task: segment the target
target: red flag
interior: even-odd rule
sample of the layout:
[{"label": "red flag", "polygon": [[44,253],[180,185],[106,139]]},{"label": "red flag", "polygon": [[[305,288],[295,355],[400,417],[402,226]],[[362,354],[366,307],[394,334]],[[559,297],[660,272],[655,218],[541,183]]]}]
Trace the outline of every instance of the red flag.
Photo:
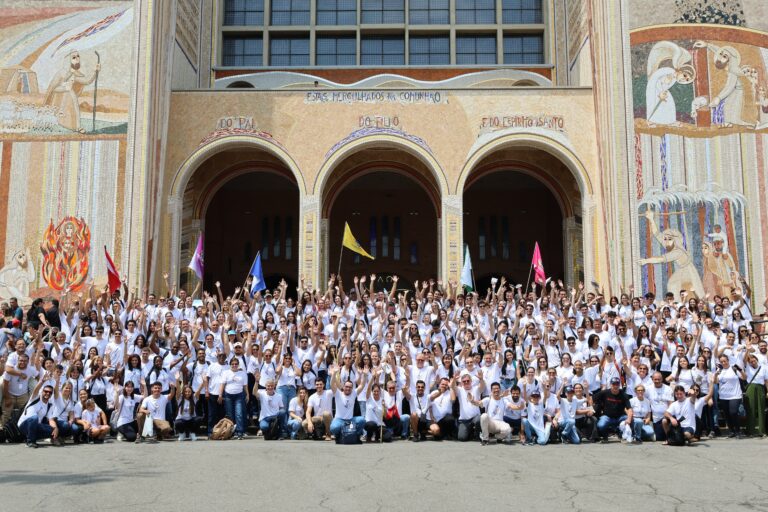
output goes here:
[{"label": "red flag", "polygon": [[108,283],[110,292],[110,294],[119,289],[121,284],[120,277],[115,265],[108,252],[105,245],[105,254],[107,262]]},{"label": "red flag", "polygon": [[546,278],[544,269],[540,249],[537,241],[535,245],[532,262],[532,265],[534,269],[534,282],[540,285],[544,286],[546,282]]}]

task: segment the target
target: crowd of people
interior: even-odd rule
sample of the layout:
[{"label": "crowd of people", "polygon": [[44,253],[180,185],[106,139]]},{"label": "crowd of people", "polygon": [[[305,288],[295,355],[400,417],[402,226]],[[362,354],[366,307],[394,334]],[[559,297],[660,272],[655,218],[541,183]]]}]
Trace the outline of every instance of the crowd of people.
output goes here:
[{"label": "crowd of people", "polygon": [[749,288],[743,279],[729,296],[699,297],[685,289],[656,298],[651,292],[636,297],[632,286],[615,296],[554,280],[525,292],[501,278],[483,294],[462,289],[455,282],[417,281],[413,290],[400,290],[395,276],[391,290],[374,290],[375,275],[356,277],[348,288],[339,276],[331,276],[324,291],[310,288],[301,279],[294,301],[284,280],[276,289],[250,295],[245,287],[226,297],[218,282],[214,293],[188,293],[169,284],[165,295],[128,293],[126,285],[113,292],[91,288],[35,302],[25,311],[14,298],[1,305],[2,439],[22,438],[31,449],[47,438],[52,444],[156,441],[259,436],[266,440],[301,439],[347,442],[451,440],[514,444],[608,442],[614,435],[627,445],[647,441],[681,444],[717,437],[765,436],[768,353],[761,315],[753,315]]}]

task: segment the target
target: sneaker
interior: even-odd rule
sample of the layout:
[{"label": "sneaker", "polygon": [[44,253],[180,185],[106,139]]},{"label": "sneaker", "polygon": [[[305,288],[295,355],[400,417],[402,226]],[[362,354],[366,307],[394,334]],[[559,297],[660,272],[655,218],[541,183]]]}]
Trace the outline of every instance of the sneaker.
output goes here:
[{"label": "sneaker", "polygon": [[182,433],[181,432],[178,436],[178,441],[181,442],[185,440],[186,438],[186,434]]},{"label": "sneaker", "polygon": [[481,438],[480,443],[481,441],[481,446],[487,446],[488,444],[488,440]]},{"label": "sneaker", "polygon": [[118,432],[117,437],[117,441],[125,441],[125,438],[122,433]]},{"label": "sneaker", "polygon": [[25,443],[28,448],[32,448],[36,449],[40,446],[35,442],[31,442],[29,441]]},{"label": "sneaker", "polygon": [[144,440],[145,439],[141,436],[137,436],[136,441],[135,439],[135,444],[141,444]]},{"label": "sneaker", "polygon": [[197,439],[197,438],[196,434],[192,433],[191,432],[189,440],[190,439],[192,441],[196,441]]}]

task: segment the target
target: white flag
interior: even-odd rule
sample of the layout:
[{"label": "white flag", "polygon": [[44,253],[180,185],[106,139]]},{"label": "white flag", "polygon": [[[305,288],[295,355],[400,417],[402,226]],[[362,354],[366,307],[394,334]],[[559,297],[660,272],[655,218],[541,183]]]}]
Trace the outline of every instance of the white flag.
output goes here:
[{"label": "white flag", "polygon": [[474,289],[472,275],[472,266],[471,262],[469,248],[466,244],[465,250],[463,266],[461,274],[461,285],[472,290]]}]

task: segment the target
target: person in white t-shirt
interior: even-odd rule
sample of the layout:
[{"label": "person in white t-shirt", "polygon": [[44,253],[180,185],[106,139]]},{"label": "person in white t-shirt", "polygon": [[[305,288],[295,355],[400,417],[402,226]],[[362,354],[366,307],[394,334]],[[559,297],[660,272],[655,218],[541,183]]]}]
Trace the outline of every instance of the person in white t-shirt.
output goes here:
[{"label": "person in white t-shirt", "polygon": [[276,381],[267,379],[265,389],[258,389],[256,395],[260,405],[259,422],[259,426],[264,436],[265,440],[274,440],[282,437],[282,433],[285,429],[286,416],[286,412],[283,408],[283,404],[282,397],[276,393]]},{"label": "person in white t-shirt", "polygon": [[521,440],[524,444],[531,446],[534,444],[534,436],[538,445],[546,445],[549,441],[552,419],[545,414],[544,405],[549,395],[548,385],[543,386],[544,396],[544,400],[542,400],[541,393],[537,390],[532,391],[528,397],[525,415],[522,422],[525,434],[525,438]]},{"label": "person in white t-shirt", "polygon": [[297,395],[290,400],[288,407],[288,413],[287,428],[291,439],[295,439],[304,433],[302,430],[302,426],[306,413],[308,400],[307,391],[304,387],[299,387]]},{"label": "person in white t-shirt", "polygon": [[508,445],[511,441],[512,430],[511,426],[504,421],[504,413],[508,402],[502,396],[500,383],[494,381],[491,385],[491,395],[481,400],[485,412],[480,415],[480,424],[481,432],[480,439],[483,446],[487,445],[492,434],[499,440],[504,439]]},{"label": "person in white t-shirt", "polygon": [[53,397],[53,387],[49,385],[45,385],[40,393],[40,386],[36,387],[32,395],[32,397],[26,405],[17,423],[19,429],[24,435],[26,439],[26,446],[32,448],[38,448],[37,440],[45,438],[51,438],[55,441],[58,437],[58,430],[52,416],[52,408],[54,404]]},{"label": "person in white t-shirt", "polygon": [[136,443],[144,442],[144,438],[142,434],[145,422],[148,416],[152,420],[155,433],[156,440],[161,441],[166,437],[172,435],[172,429],[170,424],[166,419],[166,409],[168,402],[168,395],[162,395],[162,385],[159,381],[151,384],[151,395],[143,399],[137,415],[137,422],[139,435],[136,439]]},{"label": "person in white t-shirt", "polygon": [[135,442],[138,434],[138,427],[135,418],[134,412],[137,404],[141,403],[144,397],[141,394],[135,393],[135,387],[133,381],[129,380],[125,384],[121,392],[117,387],[114,401],[115,405],[115,410],[118,411],[118,418],[116,423],[118,434],[118,440],[123,440],[129,442]]},{"label": "person in white t-shirt", "polygon": [[430,428],[430,432],[435,440],[441,440],[445,438],[454,436],[456,422],[453,413],[453,404],[456,398],[453,388],[453,378],[444,377],[439,380],[438,388],[430,396],[430,413],[432,421]]},{"label": "person in white t-shirt", "polygon": [[352,382],[348,380],[342,384],[340,382],[340,368],[335,368],[331,381],[331,385],[335,400],[336,411],[330,427],[332,435],[338,438],[343,428],[350,423],[354,424],[358,436],[362,436],[364,432],[364,428],[365,420],[359,416],[354,416],[354,405],[358,394],[362,392],[362,383],[355,390]]},{"label": "person in white t-shirt", "polygon": [[458,400],[460,414],[458,420],[458,430],[457,439],[460,441],[467,441],[474,437],[479,437],[480,431],[480,397],[485,388],[485,382],[480,378],[474,386],[471,374],[466,370],[462,370],[460,377],[461,388],[454,381],[453,386],[453,391]]},{"label": "person in white t-shirt", "polygon": [[197,409],[194,391],[190,385],[185,385],[182,389],[180,398],[178,404],[178,410],[174,424],[175,429],[178,434],[178,440],[181,441],[187,440],[196,441],[196,431],[198,427],[199,421],[197,414]]},{"label": "person in white t-shirt", "polygon": [[[675,400],[669,407],[666,412],[662,421],[662,425],[668,437],[672,428],[681,427],[685,440],[690,444],[695,432],[695,405],[691,400],[687,399],[685,389],[681,384],[674,387],[674,394]],[[669,445],[669,439],[663,443]]]},{"label": "person in white t-shirt", "polygon": [[306,432],[315,439],[319,439],[322,435],[326,441],[331,441],[330,428],[332,417],[332,402],[333,394],[331,390],[325,390],[325,385],[323,379],[317,379],[315,382],[315,393],[310,396],[307,403],[305,419],[303,423],[303,427]]},{"label": "person in white t-shirt", "polygon": [[85,409],[82,411],[81,420],[84,432],[88,437],[89,441],[98,444],[103,443],[105,438],[110,431],[110,427],[107,420],[106,415],[103,410],[98,407],[93,399],[88,399],[85,404]]},{"label": "person in white t-shirt", "polygon": [[414,393],[410,392],[409,386],[403,387],[403,392],[409,401],[411,414],[409,415],[410,431],[412,435],[412,441],[416,442],[425,440],[430,427],[431,422],[428,415],[430,409],[429,396],[426,392],[426,383],[422,380],[417,380]]},{"label": "person in white t-shirt", "polygon": [[[385,435],[383,418],[384,412],[384,406],[382,398],[381,388],[376,379],[372,377],[368,384],[364,427],[366,434],[366,442],[380,442],[392,440],[392,433],[388,430]],[[378,372],[373,374],[378,377]]]},{"label": "person in white t-shirt", "polygon": [[560,398],[560,405],[558,413],[559,417],[558,424],[563,442],[565,443],[580,444],[581,440],[577,429],[575,425],[577,414],[587,412],[582,408],[584,403],[579,400],[575,399],[575,392],[573,386],[568,385],[564,387],[565,397]]},{"label": "person in white t-shirt", "polygon": [[633,443],[641,444],[643,440],[650,441],[655,439],[652,414],[652,405],[651,401],[645,397],[645,386],[642,384],[637,384],[634,389],[634,395],[630,400],[630,404],[633,410],[633,418],[631,427]]}]

